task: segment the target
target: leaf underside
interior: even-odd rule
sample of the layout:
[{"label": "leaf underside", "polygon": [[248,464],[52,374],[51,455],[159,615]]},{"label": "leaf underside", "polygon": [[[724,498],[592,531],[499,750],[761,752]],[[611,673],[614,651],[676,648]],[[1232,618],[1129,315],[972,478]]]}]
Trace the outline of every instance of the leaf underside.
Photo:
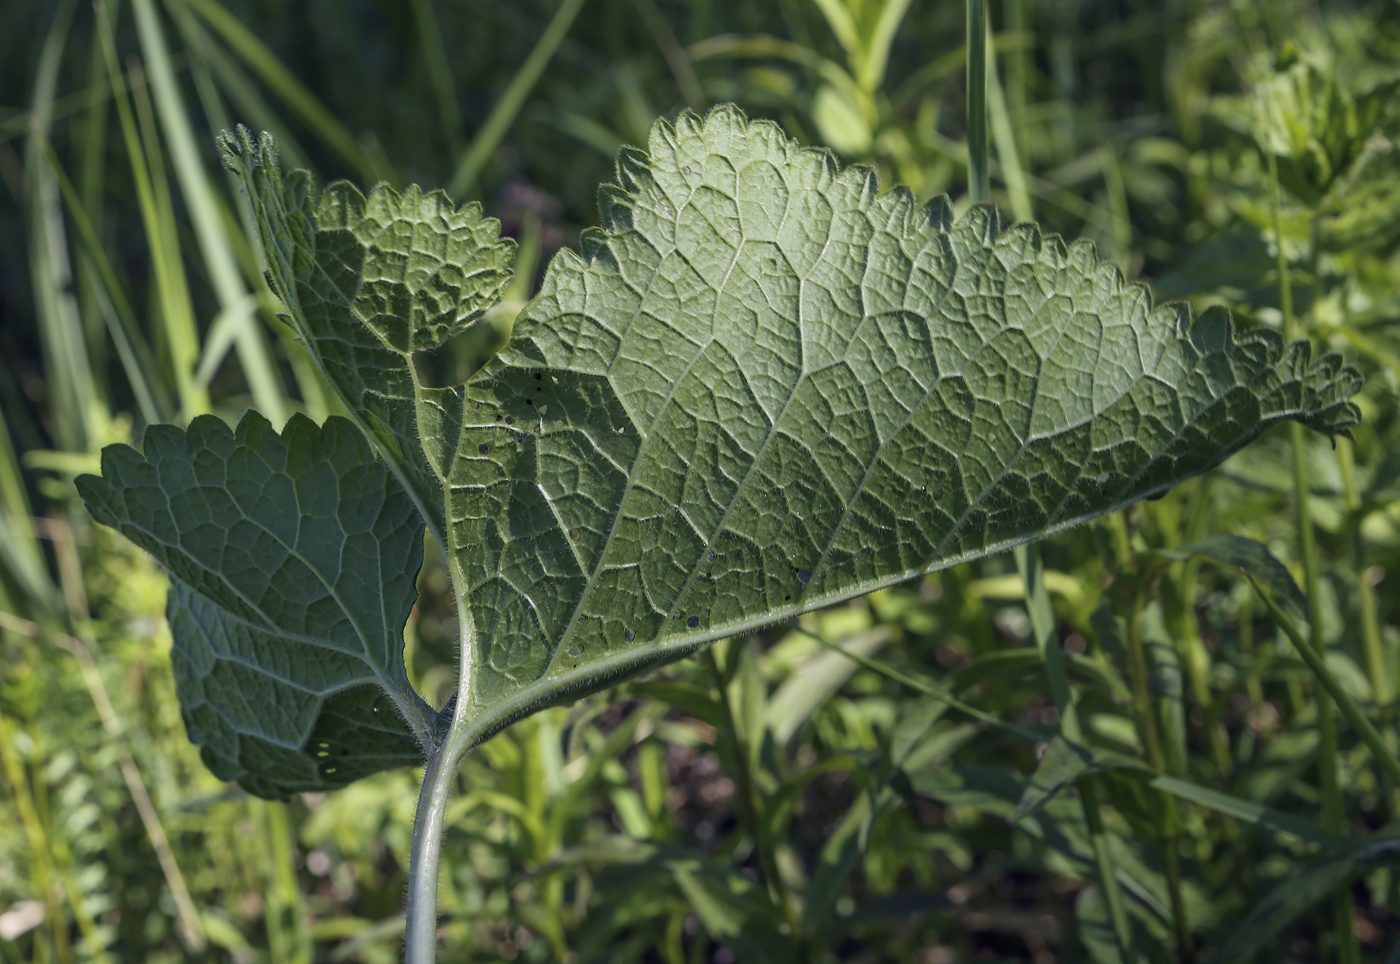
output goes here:
[{"label": "leaf underside", "polygon": [[221,136],[226,167],[243,179],[259,230],[270,282],[286,308],[285,318],[309,350],[335,392],[412,497],[439,540],[444,530],[441,482],[426,460],[417,423],[415,381],[410,359],[415,353],[435,348],[480,320],[510,282],[515,242],[499,238],[500,222],[483,216],[478,202],[455,207],[441,190],[425,194],[414,184],[401,193],[381,183],[366,197],[346,181],[332,183],[318,197],[307,171],[294,171],[283,182],[270,134],[256,142],[242,130]]},{"label": "leaf underside", "polygon": [[[409,732],[426,742],[436,721],[403,681],[400,628],[411,604],[420,521],[442,539],[469,624],[463,627],[467,726],[479,740],[534,707],[600,686],[713,641],[1080,523],[1209,469],[1276,423],[1290,418],[1333,436],[1357,424],[1358,373],[1267,331],[1233,332],[1224,311],[1193,318],[1183,305],[1158,306],[1083,243],[1068,245],[1025,224],[1001,231],[994,208],[976,207],[956,223],[946,199],[922,208],[904,188],[881,194],[871,171],[839,168],[828,152],[798,148],[775,126],[727,108],[654,126],[648,152],[623,151],[616,183],[599,190],[604,227],[584,232],[582,253],[556,256],[540,293],[517,318],[511,346],[463,385],[431,389],[417,378],[419,355],[481,318],[509,277],[510,246],[474,204],[455,209],[442,194],[331,186],[318,196],[304,172],[281,179],[270,138],[225,137],[226,162],[246,180],[273,282],[294,326],[383,463],[338,419],[321,430],[295,419],[280,439],[251,415],[232,436],[199,419],[188,434],[151,430],[144,461],[129,448],[106,454],[108,482],[84,481],[95,514],[155,553],[186,586],[171,597],[187,717],[210,730],[255,705],[263,714],[206,743],[210,766],[249,785],[278,765],[271,791],[323,785],[408,759]],[[305,452],[315,439],[336,456],[337,517],[347,532],[379,534],[378,574],[350,554],[322,579],[386,579],[380,616],[314,642],[287,638],[287,622],[319,599],[314,579],[279,579],[288,609],[259,623],[242,608],[237,579],[256,577],[265,590],[282,562],[235,569],[199,548],[234,531],[213,469],[194,498],[159,481],[167,465],[233,465],[229,444],[300,480],[274,454]],[[385,711],[301,682],[291,687],[287,713],[319,707],[315,721],[269,739],[284,714],[270,666],[303,675],[330,654],[346,663],[340,695],[376,682],[414,723],[383,739]],[[246,687],[212,686],[236,632],[263,633]],[[375,519],[359,514],[344,479],[374,469]],[[330,731],[353,744],[354,768],[316,755]],[[296,501],[277,502],[283,542],[297,546]],[[257,520],[262,502],[243,500],[233,521]],[[150,521],[163,498],[188,509]]]},{"label": "leaf underside", "polygon": [[541,292],[517,319],[511,345],[460,389],[435,393],[435,411],[453,413],[430,443],[452,447],[446,479],[449,552],[459,565],[484,653],[473,665],[477,703],[520,702],[629,672],[633,666],[1077,524],[1205,471],[1285,418],[1335,436],[1357,423],[1358,372],[1262,329],[1236,334],[1223,310],[1193,318],[1185,305],[1158,305],[1083,242],[1068,245],[1025,224],[1000,231],[995,209],[979,205],[955,223],[946,198],[922,208],[902,187],[880,194],[872,171],[839,168],[828,152],[799,148],[775,126],[723,109],[654,126],[647,155],[628,148],[618,158],[618,182],[599,191],[604,226],[584,233],[582,258],[566,250],[552,262]]},{"label": "leaf underside", "polygon": [[279,437],[263,417],[250,411],[234,431],[214,416],[197,417],[186,431],[162,424],[148,428],[142,453],[120,444],[103,451],[103,476],[80,476],[77,485],[97,521],[112,526],[156,557],[173,575],[167,613],[173,639],[172,661],[187,731],[213,773],[263,797],[285,797],[296,791],[333,789],[380,769],[418,763],[423,758],[418,739],[433,727],[432,710],[412,691],[404,671],[402,629],[416,597],[415,581],[422,557],[422,522],[412,504],[353,425],[343,418],[329,418],[323,428],[295,415]]}]

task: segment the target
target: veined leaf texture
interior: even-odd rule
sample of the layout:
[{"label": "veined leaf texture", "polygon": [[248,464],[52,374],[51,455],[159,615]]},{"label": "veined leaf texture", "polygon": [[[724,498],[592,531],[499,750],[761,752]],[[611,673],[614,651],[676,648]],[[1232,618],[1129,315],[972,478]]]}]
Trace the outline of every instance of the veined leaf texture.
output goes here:
[{"label": "veined leaf texture", "polygon": [[226,137],[227,162],[247,183],[273,282],[297,331],[385,465],[385,495],[419,507],[403,524],[416,538],[423,524],[443,540],[465,616],[463,655],[474,740],[543,704],[604,685],[710,642],[1083,522],[1211,468],[1276,423],[1291,419],[1336,436],[1357,423],[1358,372],[1266,330],[1234,332],[1225,313],[1158,305],[1083,242],[1068,245],[1028,224],[1001,230],[994,208],[977,206],[957,220],[945,199],[923,207],[902,187],[882,193],[868,169],[841,169],[828,152],[797,147],[774,125],[725,107],[654,126],[647,151],[623,150],[616,182],[599,190],[602,225],[552,262],[540,293],[519,315],[509,347],[461,386],[431,389],[416,376],[417,356],[480,318],[508,279],[510,250],[475,205],[456,209],[441,195],[332,185],[318,197],[304,173],[281,179],[270,138]]}]

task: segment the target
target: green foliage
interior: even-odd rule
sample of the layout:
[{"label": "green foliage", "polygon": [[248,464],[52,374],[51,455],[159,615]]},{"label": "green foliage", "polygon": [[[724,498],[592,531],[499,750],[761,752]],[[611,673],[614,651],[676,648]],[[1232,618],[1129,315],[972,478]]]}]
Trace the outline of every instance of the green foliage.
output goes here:
[{"label": "green foliage", "polygon": [[[1400,662],[1400,406],[1394,97],[1364,138],[1362,100],[1398,76],[1400,8],[1390,2],[1124,5],[1007,1],[987,6],[992,200],[1045,232],[1084,239],[1155,293],[1231,313],[1235,349],[1280,326],[1279,249],[1291,277],[1295,327],[1319,355],[1344,350],[1365,375],[1353,440],[1309,436],[1301,449],[1316,540],[1318,663],[1307,663],[1287,633],[1308,634],[1293,608],[1275,614],[1230,567],[1216,533],[1257,539],[1303,585],[1289,432],[1269,432],[1199,478],[1041,541],[1029,587],[1006,553],[989,555],[714,644],[715,662],[687,659],[515,722],[466,756],[445,814],[438,928],[451,960],[672,964],[756,953],[814,962],[1239,959],[1299,964],[1392,960],[1400,911],[1391,838],[1400,807],[1366,729],[1393,747]],[[98,6],[60,0],[0,7],[0,410],[0,962],[397,962],[417,784],[407,765],[282,803],[261,801],[213,775],[186,733],[164,566],[86,513],[71,484],[115,441],[143,446],[152,423],[211,413],[232,431],[252,406],[286,439],[292,411],[343,434],[403,487],[383,451],[418,452],[413,405],[394,412],[371,385],[327,383],[298,310],[321,305],[260,258],[240,179],[221,172],[213,133],[241,122],[275,133],[286,167],[309,167],[307,231],[336,178],[391,185],[464,183],[500,226],[466,208],[451,213],[482,257],[509,268],[498,234],[519,242],[500,301],[437,348],[379,356],[432,391],[462,383],[505,343],[552,255],[600,220],[596,195],[622,144],[646,145],[653,119],[728,101],[927,199],[950,193],[952,237],[967,217],[961,4],[627,0],[288,4],[273,0],[150,0]],[[402,636],[405,679],[433,707],[452,698],[460,604],[437,541],[429,538]],[[1284,174],[1281,233],[1274,229],[1260,94],[1295,77],[1300,154],[1269,152]],[[383,345],[348,298],[326,309],[358,339],[322,342],[323,359]],[[1115,869],[1132,943],[1124,956],[1098,872],[1103,850]],[[424,458],[419,496],[397,495],[413,517],[443,504],[436,474]],[[1318,709],[1351,700],[1327,756]],[[442,287],[420,314],[455,318],[460,299]],[[381,693],[369,663],[345,656],[366,694]],[[1303,197],[1323,162],[1333,171],[1317,207]],[[1137,643],[1145,653],[1146,717],[1135,701]],[[1172,855],[1189,943],[1174,924]],[[1152,724],[1164,751],[1159,774],[1144,743]],[[1086,822],[1086,790],[1095,790],[1102,828]],[[405,765],[422,754],[401,722]],[[357,238],[348,259],[379,257]]]},{"label": "green foliage", "polygon": [[417,596],[414,585],[422,556],[421,524],[413,507],[351,424],[335,417],[319,428],[303,416],[292,417],[279,438],[265,418],[250,411],[233,431],[212,415],[195,419],[187,431],[155,425],[146,432],[143,455],[124,445],[105,449],[102,476],[81,476],[76,483],[95,519],[116,528],[163,563],[174,579],[166,612],[174,642],[173,667],[189,733],[215,774],[261,796],[286,799],[293,792],[337,788],[378,769],[417,763],[419,745],[431,742],[435,715],[409,685],[402,659],[402,627]]},{"label": "green foliage", "polygon": [[[438,476],[442,499],[448,564],[470,625],[462,652],[472,743],[539,705],[602,686],[721,638],[1081,522],[1163,489],[1220,461],[1278,421],[1293,418],[1334,436],[1356,425],[1359,373],[1260,331],[1237,341],[1223,315],[1155,309],[1084,244],[1070,248],[1027,225],[1002,233],[986,207],[955,223],[946,200],[922,212],[905,190],[877,194],[871,175],[790,143],[778,129],[726,108],[654,128],[648,155],[624,152],[617,185],[602,188],[603,230],[583,236],[584,260],[563,253],[518,319],[510,347],[458,389],[425,386],[414,359],[480,319],[508,278],[509,249],[475,208],[456,210],[443,195],[379,188],[367,199],[340,183],[316,199],[303,172],[282,184],[270,140],[226,137],[227,164],[247,181],[275,282],[329,380],[409,490],[424,496],[426,468]],[[192,423],[187,442],[152,428],[143,470],[131,449],[108,448],[103,481],[83,476],[78,485],[98,521],[119,527],[169,566],[179,584],[170,611],[191,733],[225,774],[260,795],[319,788],[408,759],[402,733],[362,691],[325,698],[367,679],[364,669],[325,665],[338,634],[359,636],[357,656],[404,714],[426,750],[435,747],[434,724],[404,677],[395,638],[410,606],[418,520],[363,451],[345,465],[318,463],[346,447],[343,423],[328,423],[325,439],[297,420],[278,445],[265,422],[247,417],[233,436],[212,419]],[[277,708],[263,729],[252,705]]]}]

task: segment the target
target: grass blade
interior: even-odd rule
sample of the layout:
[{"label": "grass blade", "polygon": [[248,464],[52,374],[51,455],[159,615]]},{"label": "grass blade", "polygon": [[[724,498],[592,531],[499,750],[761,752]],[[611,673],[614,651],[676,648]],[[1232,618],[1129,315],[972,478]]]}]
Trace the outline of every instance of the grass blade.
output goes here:
[{"label": "grass blade", "polygon": [[584,0],[563,0],[535,47],[521,66],[477,133],[467,151],[461,158],[447,188],[447,194],[460,201],[472,188],[485,165],[514,120],[582,8]]},{"label": "grass blade", "polygon": [[289,414],[280,375],[265,338],[245,298],[247,293],[220,217],[216,201],[183,102],[153,0],[133,0],[141,47],[151,70],[151,85],[178,179],[221,310],[236,314],[241,319],[236,342],[240,364],[251,388],[254,404],[275,425],[281,425]]},{"label": "grass blade", "polygon": [[325,143],[355,169],[364,180],[371,183],[383,179],[391,179],[392,172],[375,163],[349,132],[305,85],[301,83],[257,36],[215,0],[176,0],[192,10],[295,112]]}]

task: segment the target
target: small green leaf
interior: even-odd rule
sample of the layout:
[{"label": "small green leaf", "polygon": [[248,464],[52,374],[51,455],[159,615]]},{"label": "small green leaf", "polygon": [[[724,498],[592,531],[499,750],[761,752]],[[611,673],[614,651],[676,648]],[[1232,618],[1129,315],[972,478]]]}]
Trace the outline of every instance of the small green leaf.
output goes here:
[{"label": "small green leaf", "polygon": [[330,418],[322,428],[300,415],[291,418],[280,437],[260,414],[249,412],[234,431],[214,416],[200,416],[185,430],[159,424],[146,430],[144,454],[127,445],[107,446],[102,455],[102,476],[79,476],[76,485],[97,522],[109,525],[155,556],[174,578],[168,604],[177,687],[188,732],[212,772],[262,797],[283,798],[297,791],[331,789],[378,770],[421,762],[421,743],[431,739],[435,715],[408,684],[403,661],[403,627],[416,596],[415,580],[422,559],[422,523],[413,505],[357,430],[346,419]]},{"label": "small green leaf", "polygon": [[1301,615],[1307,612],[1306,599],[1290,572],[1264,545],[1253,539],[1236,535],[1217,535],[1171,549],[1157,549],[1153,554],[1173,560],[1186,561],[1193,557],[1202,557],[1242,571],[1289,603],[1296,613]]}]

